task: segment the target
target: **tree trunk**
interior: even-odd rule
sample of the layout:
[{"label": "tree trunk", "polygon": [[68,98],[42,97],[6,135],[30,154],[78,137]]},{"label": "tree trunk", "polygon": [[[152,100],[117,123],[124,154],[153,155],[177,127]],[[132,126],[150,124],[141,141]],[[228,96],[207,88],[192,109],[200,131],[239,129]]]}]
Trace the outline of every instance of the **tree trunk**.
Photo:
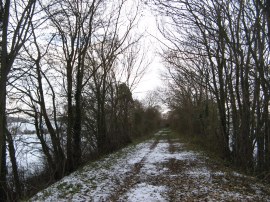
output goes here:
[{"label": "tree trunk", "polygon": [[[6,83],[4,80],[4,75],[6,75],[2,73],[4,68],[1,66],[1,70],[0,93],[0,164],[1,162],[0,171],[0,201],[5,201],[7,197],[6,193],[7,195],[6,174],[6,135],[5,127],[6,129],[5,120],[6,98]],[[0,64],[2,65],[4,63]]]},{"label": "tree trunk", "polygon": [[0,181],[0,201],[6,201],[8,197],[7,182],[6,175],[7,175],[6,158],[6,144],[5,136],[3,136],[3,141],[4,143],[1,148],[1,163],[0,168],[1,166]]},{"label": "tree trunk", "polygon": [[13,174],[15,186],[16,194],[19,198],[20,197],[22,193],[21,192],[21,185],[19,177],[17,163],[15,154],[15,150],[13,140],[12,135],[8,130],[6,130],[8,146],[10,159],[11,161]]},{"label": "tree trunk", "polygon": [[73,115],[72,96],[72,67],[73,66],[69,65],[67,67],[67,99],[68,103],[67,110],[67,115],[68,119],[67,124],[67,146],[66,144],[67,150],[67,154],[66,171],[68,172],[72,172],[74,169],[73,164],[74,166],[73,159],[72,141],[73,127]]},{"label": "tree trunk", "polygon": [[42,150],[46,157],[49,168],[52,171],[50,172],[55,172],[56,166],[55,168],[55,163],[53,161],[52,155],[50,153],[50,149],[45,141],[45,140],[43,136],[43,131],[41,130],[42,118],[42,114],[40,114],[40,118],[38,118],[38,114],[35,110],[35,126],[38,139],[39,138],[42,148]]},{"label": "tree trunk", "polygon": [[55,160],[54,162],[56,163],[55,168],[56,168],[55,173],[55,177],[56,179],[60,179],[64,176],[65,164],[65,155],[63,150],[58,136],[53,126],[47,113],[43,89],[42,79],[42,75],[40,63],[41,57],[40,53],[38,48],[38,57],[35,62],[36,62],[37,73],[38,87],[39,92],[40,96],[40,101],[41,113],[44,118],[45,122],[46,125],[50,135],[54,152]]},{"label": "tree trunk", "polygon": [[2,33],[1,44],[1,59],[0,63],[1,67],[0,78],[0,160],[1,164],[0,169],[0,201],[4,201],[7,199],[7,195],[6,172],[6,134],[5,136],[6,130],[6,91],[7,77],[9,70],[10,69],[8,56],[7,51],[7,42],[9,15],[10,4],[10,0],[6,0],[4,8],[1,0],[1,29]]},{"label": "tree trunk", "polygon": [[81,103],[82,81],[82,77],[83,77],[80,66],[78,64],[77,77],[77,82],[75,98],[75,117],[73,129],[73,149],[73,163],[77,162],[76,163],[76,166],[74,163],[73,167],[76,169],[79,165],[81,161],[81,154],[82,156],[81,147],[81,128],[82,122]]}]

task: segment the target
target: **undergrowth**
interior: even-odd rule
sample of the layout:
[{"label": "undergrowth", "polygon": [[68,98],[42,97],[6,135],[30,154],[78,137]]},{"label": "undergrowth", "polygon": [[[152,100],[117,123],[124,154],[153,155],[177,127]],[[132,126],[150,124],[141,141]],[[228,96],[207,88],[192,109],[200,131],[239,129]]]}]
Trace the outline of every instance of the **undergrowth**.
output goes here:
[{"label": "undergrowth", "polygon": [[213,138],[206,137],[202,137],[191,135],[183,134],[175,131],[171,131],[168,135],[168,138],[173,139],[179,139],[180,142],[185,143],[186,147],[186,149],[198,152],[203,154],[209,158],[205,159],[207,160],[209,164],[215,163],[218,167],[225,169],[229,172],[231,170],[235,170],[240,173],[242,174],[246,174],[255,176],[255,174],[253,173],[248,172],[245,170],[234,165],[233,162],[228,159],[223,158],[221,148],[218,143],[217,144]]},{"label": "undergrowth", "polygon": [[[100,154],[96,153],[90,156],[86,159],[84,161],[78,168],[75,172],[80,172],[78,173],[84,172],[86,168],[89,169],[99,169],[100,167],[97,162],[102,159],[104,159],[107,157],[111,157],[110,159],[106,161],[106,165],[103,165],[103,167],[108,168],[112,166],[115,162],[116,160],[125,155],[127,155],[128,151],[134,147],[138,144],[143,142],[154,137],[155,132],[148,135],[146,135],[138,137],[133,137],[131,143],[128,144],[117,149],[112,152],[105,154]],[[21,201],[27,201],[34,195],[38,192],[45,189],[51,185],[53,183],[55,183],[55,181],[50,182],[52,183],[47,183],[49,176],[48,177],[43,179],[41,183],[44,181],[44,185],[38,187],[28,195],[21,199]],[[71,191],[76,191],[76,189],[72,189]],[[60,187],[58,188],[61,188],[61,184]]]}]

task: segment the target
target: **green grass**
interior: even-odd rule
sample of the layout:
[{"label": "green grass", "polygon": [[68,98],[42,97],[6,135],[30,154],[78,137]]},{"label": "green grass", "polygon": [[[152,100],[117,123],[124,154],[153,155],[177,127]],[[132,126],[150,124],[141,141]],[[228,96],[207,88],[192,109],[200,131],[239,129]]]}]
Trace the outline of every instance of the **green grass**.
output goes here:
[{"label": "green grass", "polygon": [[73,194],[77,193],[81,190],[82,186],[81,184],[69,184],[66,182],[64,182],[62,183],[57,186],[57,188],[62,194],[64,198],[67,194]]}]

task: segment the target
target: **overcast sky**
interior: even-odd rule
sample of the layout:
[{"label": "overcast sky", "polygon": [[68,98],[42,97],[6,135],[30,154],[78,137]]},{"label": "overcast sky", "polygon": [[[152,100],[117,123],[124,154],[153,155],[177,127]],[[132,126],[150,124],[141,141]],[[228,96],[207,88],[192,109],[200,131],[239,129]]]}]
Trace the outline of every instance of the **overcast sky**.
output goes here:
[{"label": "overcast sky", "polygon": [[147,93],[147,92],[155,89],[158,87],[162,86],[163,82],[162,84],[160,73],[165,70],[161,62],[161,58],[159,57],[157,53],[159,48],[160,48],[160,44],[156,38],[160,38],[161,36],[157,28],[156,21],[155,17],[147,7],[144,8],[143,15],[139,22],[138,29],[141,31],[145,30],[145,44],[148,51],[148,56],[152,61],[148,68],[148,69],[141,81],[133,92],[133,96],[134,98],[143,99]]}]

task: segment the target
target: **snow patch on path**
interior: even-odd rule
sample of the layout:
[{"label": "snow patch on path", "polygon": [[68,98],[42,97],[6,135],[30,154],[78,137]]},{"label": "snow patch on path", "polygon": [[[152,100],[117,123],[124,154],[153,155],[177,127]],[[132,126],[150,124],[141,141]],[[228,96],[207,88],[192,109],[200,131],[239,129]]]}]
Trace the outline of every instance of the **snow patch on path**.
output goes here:
[{"label": "snow patch on path", "polygon": [[92,201],[96,202],[101,201],[108,201],[139,202],[188,201],[270,201],[270,192],[267,187],[241,174],[229,170],[216,165],[212,162],[208,162],[206,156],[200,153],[191,151],[185,151],[185,145],[168,139],[159,139],[159,143],[154,140],[150,140],[135,146],[130,146],[103,159],[92,163],[78,171],[64,178],[47,189],[35,196],[31,201]]},{"label": "snow patch on path", "polygon": [[162,202],[167,201],[162,195],[162,193],[166,195],[167,189],[165,186],[155,186],[144,183],[139,183],[141,184],[138,184],[128,191],[125,195],[120,198],[120,201],[137,202]]},{"label": "snow patch on path", "polygon": [[[168,172],[168,168],[161,165],[167,162],[171,159],[175,159],[181,161],[186,161],[184,160],[191,161],[198,160],[198,154],[194,152],[188,151],[190,152],[184,151],[183,152],[171,153],[169,152],[169,148],[170,144],[167,142],[162,142],[157,144],[156,148],[147,156],[143,166],[140,172],[149,175],[160,175],[165,173]],[[177,146],[182,147],[183,145],[181,144],[177,144]]]},{"label": "snow patch on path", "polygon": [[168,147],[169,149],[169,143],[166,143],[162,142],[164,143],[159,143],[153,152],[149,154],[146,160],[146,163],[154,164],[159,163],[163,163],[169,161],[169,159],[184,160],[196,160],[198,155],[194,152],[189,151],[185,151],[177,153],[170,153]]},{"label": "snow patch on path", "polygon": [[64,178],[48,188],[34,196],[30,201],[60,201],[58,202],[65,201],[107,201],[109,196],[113,193],[117,187],[123,183],[125,176],[126,178],[127,173],[131,171],[135,163],[140,162],[143,157],[150,151],[150,145],[152,144],[152,140],[138,145],[128,147],[120,151],[110,155],[102,160],[97,161],[90,164]]}]

